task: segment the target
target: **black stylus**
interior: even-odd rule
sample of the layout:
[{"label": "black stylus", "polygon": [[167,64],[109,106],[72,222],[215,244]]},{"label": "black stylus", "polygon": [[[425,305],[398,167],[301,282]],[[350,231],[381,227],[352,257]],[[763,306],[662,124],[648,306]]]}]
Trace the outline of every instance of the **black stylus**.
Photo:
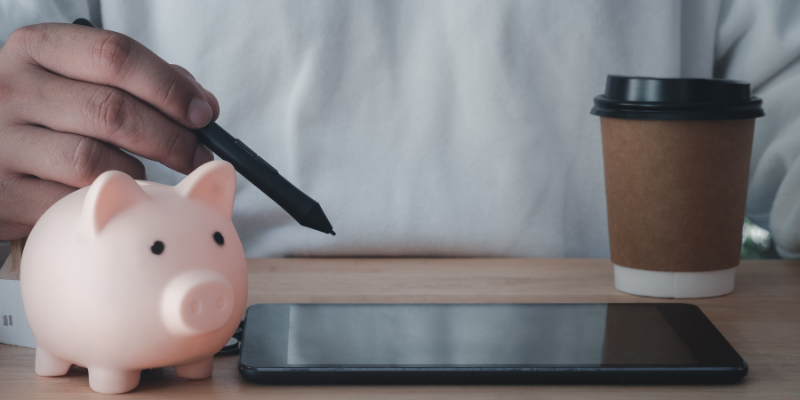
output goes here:
[{"label": "black stylus", "polygon": [[[297,188],[279,174],[277,170],[260,157],[242,142],[232,136],[213,121],[206,126],[193,131],[200,142],[224,160],[230,162],[240,174],[273,200],[302,225],[322,232],[335,235],[331,225],[318,203]],[[95,27],[91,22],[80,17],[73,24]]]},{"label": "black stylus", "polygon": [[242,142],[232,136],[213,121],[206,126],[193,131],[200,142],[204,144],[221,158],[231,163],[239,173],[277,203],[302,225],[322,232],[335,235],[331,225],[318,203],[305,194],[280,175],[277,170],[260,157]]}]

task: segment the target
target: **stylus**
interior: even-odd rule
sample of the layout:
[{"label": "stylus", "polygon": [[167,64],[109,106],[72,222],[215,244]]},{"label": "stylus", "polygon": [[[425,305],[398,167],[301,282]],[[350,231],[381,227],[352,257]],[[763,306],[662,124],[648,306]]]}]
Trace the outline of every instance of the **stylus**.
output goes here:
[{"label": "stylus", "polygon": [[[319,204],[300,190],[279,174],[277,170],[269,164],[241,141],[232,136],[213,121],[206,126],[193,131],[198,139],[202,143],[222,159],[231,163],[240,174],[258,188],[292,216],[296,221],[302,225],[328,234],[335,235],[331,225]],[[83,18],[78,18],[73,24],[95,27],[91,22]]]},{"label": "stylus", "polygon": [[331,225],[319,204],[314,200],[298,189],[278,173],[278,171],[254,152],[241,141],[233,137],[215,122],[211,122],[207,126],[193,131],[199,140],[222,159],[231,163],[239,173],[277,203],[302,225],[322,232],[335,235]]}]

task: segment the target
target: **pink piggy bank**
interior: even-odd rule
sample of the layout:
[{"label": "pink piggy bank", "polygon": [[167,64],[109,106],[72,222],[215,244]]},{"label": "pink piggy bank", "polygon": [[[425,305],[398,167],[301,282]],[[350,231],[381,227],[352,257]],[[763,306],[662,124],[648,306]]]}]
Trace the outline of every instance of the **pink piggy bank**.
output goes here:
[{"label": "pink piggy bank", "polygon": [[74,364],[88,368],[90,388],[100,393],[122,393],[134,389],[139,383],[141,370],[172,365],[179,376],[192,379],[208,378],[211,374],[214,354],[223,347],[235,331],[245,310],[247,295],[247,273],[244,252],[231,218],[235,194],[236,178],[234,168],[225,161],[212,161],[201,166],[174,187],[134,179],[124,173],[111,171],[102,174],[89,186],[64,197],[43,214],[29,236],[21,262],[21,281],[24,309],[37,342],[35,373],[42,376],[62,376]]}]

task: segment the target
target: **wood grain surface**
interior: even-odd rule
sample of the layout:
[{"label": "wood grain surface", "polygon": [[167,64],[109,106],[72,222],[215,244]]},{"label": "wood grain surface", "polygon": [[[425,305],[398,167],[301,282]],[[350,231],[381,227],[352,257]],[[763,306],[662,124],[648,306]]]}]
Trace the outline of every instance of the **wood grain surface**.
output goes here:
[{"label": "wood grain surface", "polygon": [[[267,386],[248,383],[236,371],[236,357],[216,358],[212,379],[192,381],[177,377],[171,368],[143,371],[141,385],[124,398],[215,399],[451,399],[671,399],[800,399],[800,262],[780,261],[743,261],[737,272],[736,292],[717,298],[681,301],[698,305],[750,365],[749,375],[738,385],[585,385],[445,386]],[[551,302],[670,302],[666,300],[632,296],[614,290],[612,268],[609,260],[567,259],[249,259],[250,285],[249,303],[368,302],[380,303]],[[89,390],[87,371],[74,366],[66,377],[37,377],[33,371],[34,350],[0,344],[0,399],[75,399],[110,398]]]}]

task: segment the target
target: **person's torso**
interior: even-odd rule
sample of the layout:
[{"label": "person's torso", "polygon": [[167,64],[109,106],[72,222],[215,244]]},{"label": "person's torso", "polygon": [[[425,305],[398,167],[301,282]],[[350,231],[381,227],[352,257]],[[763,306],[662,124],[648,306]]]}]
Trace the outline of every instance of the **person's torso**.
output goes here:
[{"label": "person's torso", "polygon": [[[608,239],[599,118],[589,115],[593,97],[603,91],[607,74],[671,77],[712,77],[718,2],[520,1],[457,1],[347,2],[248,1],[224,2],[188,1],[101,2],[103,27],[132,36],[171,63],[182,65],[220,99],[220,124],[277,168],[284,176],[321,204],[338,235],[333,237],[302,227],[265,195],[241,177],[233,217],[248,256],[395,255],[577,257],[608,257]],[[149,179],[175,185],[182,176],[156,163],[146,162]]]}]

